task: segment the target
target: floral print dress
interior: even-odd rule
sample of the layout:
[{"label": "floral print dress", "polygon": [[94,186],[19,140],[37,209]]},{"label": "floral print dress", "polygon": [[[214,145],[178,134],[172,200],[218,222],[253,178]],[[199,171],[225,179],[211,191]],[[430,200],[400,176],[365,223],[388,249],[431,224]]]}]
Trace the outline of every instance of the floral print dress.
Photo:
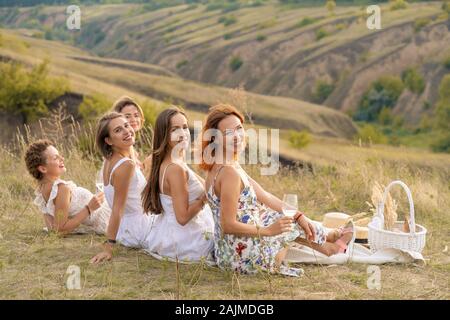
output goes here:
[{"label": "floral print dress", "polygon": [[[300,276],[303,271],[301,269],[289,268],[284,265],[277,268],[275,259],[280,250],[286,247],[298,237],[306,238],[303,229],[296,223],[292,230],[276,236],[260,237],[252,237],[238,236],[231,234],[224,234],[221,227],[220,199],[214,193],[214,187],[217,175],[223,167],[220,167],[207,193],[207,197],[212,211],[215,224],[214,241],[214,254],[217,265],[222,269],[251,274],[261,270],[273,273],[279,273],[292,276]],[[257,201],[256,194],[244,170],[239,167],[235,167],[240,176],[243,183],[244,187],[240,194],[238,208],[236,216],[237,221],[248,224],[257,225],[264,227],[268,226],[285,215],[271,209]],[[326,232],[319,224],[314,224],[316,231],[315,241],[321,246],[326,240]]]}]

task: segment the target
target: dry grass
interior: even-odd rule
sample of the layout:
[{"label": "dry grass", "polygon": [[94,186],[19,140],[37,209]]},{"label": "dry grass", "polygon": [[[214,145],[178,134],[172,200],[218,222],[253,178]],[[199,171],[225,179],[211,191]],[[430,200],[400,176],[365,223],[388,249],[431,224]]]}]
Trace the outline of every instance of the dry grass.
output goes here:
[{"label": "dry grass", "polygon": [[[397,219],[397,202],[391,198],[390,192],[387,196],[386,201],[384,205],[384,226],[386,230],[392,230]],[[371,202],[372,200],[371,209],[375,214],[379,208],[380,204],[383,200],[383,196],[385,191],[386,186],[381,186],[376,180],[373,186],[372,191]]]},{"label": "dry grass", "polygon": [[[385,185],[394,178],[404,180],[411,188],[415,201],[418,223],[426,226],[429,231],[424,254],[428,261],[427,266],[407,265],[381,265],[382,287],[380,291],[368,290],[366,285],[367,277],[366,265],[353,264],[338,266],[303,266],[307,275],[299,279],[264,275],[246,276],[223,272],[217,269],[203,265],[180,265],[178,271],[175,263],[156,260],[140,251],[119,247],[113,261],[99,266],[92,266],[87,262],[99,249],[101,237],[90,235],[72,235],[62,238],[42,232],[43,223],[42,216],[32,204],[34,182],[26,172],[22,159],[22,148],[16,148],[14,153],[3,147],[0,153],[0,204],[0,299],[9,299],[219,299],[449,299],[450,260],[448,251],[443,253],[444,247],[449,245],[450,209],[450,166],[445,170],[438,168],[423,170],[401,163],[388,163],[381,158],[367,162],[356,161],[359,148],[355,147],[352,156],[356,160],[350,164],[338,164],[334,167],[314,165],[314,172],[300,169],[281,169],[276,178],[278,183],[273,183],[274,176],[260,176],[258,166],[247,166],[247,171],[278,197],[287,192],[293,192],[299,195],[302,210],[319,220],[324,213],[337,210],[351,214],[367,210],[366,201],[370,199],[372,186],[375,180]],[[86,159],[74,148],[60,146],[64,153],[68,170],[65,179],[73,180],[78,184],[94,190],[93,176],[97,169],[94,162]],[[81,267],[81,290],[68,290],[65,285],[67,277],[66,271],[71,264]],[[398,189],[391,194],[399,203],[399,214],[407,211],[406,198]]]}]

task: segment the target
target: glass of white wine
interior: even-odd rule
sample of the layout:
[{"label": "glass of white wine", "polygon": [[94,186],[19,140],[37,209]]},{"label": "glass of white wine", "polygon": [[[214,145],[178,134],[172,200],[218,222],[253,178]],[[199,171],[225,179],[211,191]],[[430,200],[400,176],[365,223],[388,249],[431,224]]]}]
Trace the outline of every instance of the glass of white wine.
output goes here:
[{"label": "glass of white wine", "polygon": [[101,171],[97,174],[96,185],[96,192],[99,193],[104,191],[104,185],[103,181],[102,172],[104,170],[99,170]]},{"label": "glass of white wine", "polygon": [[297,212],[298,208],[298,198],[296,194],[284,194],[283,199],[282,209],[283,213],[285,216],[293,218]]}]

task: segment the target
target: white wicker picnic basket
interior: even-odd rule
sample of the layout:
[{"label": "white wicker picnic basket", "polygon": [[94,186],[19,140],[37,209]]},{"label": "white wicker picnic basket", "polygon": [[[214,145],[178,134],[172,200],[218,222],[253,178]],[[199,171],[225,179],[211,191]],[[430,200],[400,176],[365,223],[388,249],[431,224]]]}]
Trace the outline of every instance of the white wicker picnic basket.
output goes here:
[{"label": "white wicker picnic basket", "polygon": [[[410,190],[404,182],[396,180],[390,183],[386,188],[382,200],[378,206],[376,215],[368,225],[368,240],[371,252],[375,252],[384,248],[393,248],[407,250],[421,253],[425,245],[426,235],[427,231],[425,227],[415,224],[415,216],[413,200]],[[394,185],[400,185],[406,192],[409,202],[410,210],[409,233],[384,230],[384,208],[387,197],[390,190]],[[396,221],[395,225],[400,231],[405,221]]]}]

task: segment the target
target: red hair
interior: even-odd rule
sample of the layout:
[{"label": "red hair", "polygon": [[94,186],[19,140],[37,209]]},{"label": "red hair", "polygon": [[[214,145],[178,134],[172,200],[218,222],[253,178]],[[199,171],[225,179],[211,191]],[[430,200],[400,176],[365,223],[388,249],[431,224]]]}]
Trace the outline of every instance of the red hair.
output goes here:
[{"label": "red hair", "polygon": [[208,163],[205,159],[205,151],[212,142],[214,137],[204,140],[205,133],[210,129],[217,129],[220,122],[225,118],[231,115],[238,117],[243,124],[244,122],[244,116],[239,112],[237,108],[231,105],[227,104],[219,104],[210,108],[206,118],[205,123],[203,127],[201,136],[202,140],[201,147],[201,161],[200,168],[206,171],[210,171],[213,167],[213,163]]}]

